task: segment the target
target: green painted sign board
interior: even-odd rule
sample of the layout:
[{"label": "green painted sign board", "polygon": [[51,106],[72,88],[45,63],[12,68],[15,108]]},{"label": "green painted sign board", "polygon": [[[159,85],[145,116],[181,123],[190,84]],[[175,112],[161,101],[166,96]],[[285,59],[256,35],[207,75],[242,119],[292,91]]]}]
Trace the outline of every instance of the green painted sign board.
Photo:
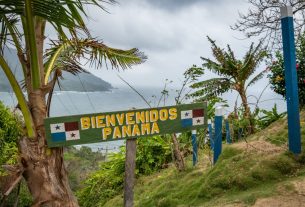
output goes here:
[{"label": "green painted sign board", "polygon": [[195,104],[188,104],[173,106],[122,111],[108,112],[58,117],[47,118],[44,123],[45,125],[48,146],[53,147],[75,145],[118,140],[123,139],[144,137],[162,134],[175,133],[201,128],[207,125],[207,108],[206,103],[197,103]]}]

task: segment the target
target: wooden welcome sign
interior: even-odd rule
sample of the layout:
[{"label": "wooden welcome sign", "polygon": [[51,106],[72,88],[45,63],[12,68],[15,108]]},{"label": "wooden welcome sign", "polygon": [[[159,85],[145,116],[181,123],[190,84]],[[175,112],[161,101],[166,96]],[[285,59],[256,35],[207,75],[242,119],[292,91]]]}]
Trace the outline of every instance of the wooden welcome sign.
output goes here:
[{"label": "wooden welcome sign", "polygon": [[195,104],[188,104],[176,106],[171,106],[156,108],[150,108],[134,110],[110,112],[59,117],[54,117],[45,119],[45,126],[47,137],[47,142],[49,147],[53,147],[75,145],[84,144],[123,139],[144,137],[162,134],[175,133],[201,128],[207,125],[207,108],[206,103],[199,103]]}]

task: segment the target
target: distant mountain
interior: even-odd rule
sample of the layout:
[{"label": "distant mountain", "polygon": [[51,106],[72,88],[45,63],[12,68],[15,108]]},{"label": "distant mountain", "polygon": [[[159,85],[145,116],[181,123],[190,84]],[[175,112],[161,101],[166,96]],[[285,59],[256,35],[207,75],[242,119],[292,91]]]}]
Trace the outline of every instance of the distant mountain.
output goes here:
[{"label": "distant mountain", "polygon": [[[55,90],[84,92],[103,91],[108,91],[113,88],[111,84],[97,77],[90,73],[81,73],[75,76],[75,75],[65,72],[64,71],[62,75],[64,79],[60,80],[61,89],[56,85]],[[10,49],[10,50],[5,51],[7,61],[16,76],[18,81],[22,81],[23,77],[22,70],[19,64],[15,51]],[[0,92],[12,92],[12,89],[2,69],[0,67]]]},{"label": "distant mountain", "polygon": [[58,90],[65,91],[72,91],[85,92],[104,91],[108,91],[113,88],[110,83],[109,83],[90,73],[80,73],[76,76],[70,73],[65,72],[64,71],[62,75],[64,79],[60,81],[61,90],[56,84],[55,90],[60,91]]}]

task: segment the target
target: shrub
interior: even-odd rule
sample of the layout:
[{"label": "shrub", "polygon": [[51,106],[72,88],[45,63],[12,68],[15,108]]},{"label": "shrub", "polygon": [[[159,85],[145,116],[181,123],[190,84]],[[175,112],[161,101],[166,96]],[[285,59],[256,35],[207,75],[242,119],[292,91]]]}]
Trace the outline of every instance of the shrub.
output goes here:
[{"label": "shrub", "polygon": [[[7,174],[2,167],[4,165],[13,165],[17,163],[19,154],[17,144],[18,140],[22,133],[21,124],[21,120],[0,102],[0,177]],[[19,206],[30,206],[32,200],[26,185],[23,181],[20,185],[19,197],[18,202]],[[18,189],[16,187],[6,199],[6,203],[2,204],[8,207],[13,206],[16,201],[17,193]],[[3,197],[0,192],[0,202]],[[1,181],[0,184],[1,187]]]},{"label": "shrub", "polygon": [[7,108],[0,102],[0,177],[4,172],[3,168],[2,170],[2,165],[7,164],[14,164],[17,162],[18,156],[17,140],[21,134],[21,127],[20,120]]}]

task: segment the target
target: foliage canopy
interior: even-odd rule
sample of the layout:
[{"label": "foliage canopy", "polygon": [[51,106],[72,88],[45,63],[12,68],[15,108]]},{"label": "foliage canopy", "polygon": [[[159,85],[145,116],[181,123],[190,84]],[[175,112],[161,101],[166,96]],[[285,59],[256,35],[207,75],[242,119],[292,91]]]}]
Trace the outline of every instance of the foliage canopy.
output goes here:
[{"label": "foliage canopy", "polygon": [[[212,53],[216,61],[203,57],[200,58],[204,61],[202,70],[206,69],[218,75],[218,77],[213,78],[206,80],[195,82],[191,87],[197,90],[190,95],[201,100],[208,100],[217,97],[222,94],[231,90],[237,91],[241,98],[242,102],[245,112],[245,116],[247,116],[251,113],[248,105],[246,92],[248,87],[252,85],[262,78],[266,71],[264,70],[256,74],[255,73],[258,66],[264,59],[268,55],[264,48],[262,48],[262,42],[255,46],[254,43],[251,44],[249,49],[246,53],[242,60],[237,59],[233,51],[229,45],[227,45],[227,50],[223,49],[216,45],[215,41],[208,37],[208,39],[211,44]],[[254,75],[256,76],[252,77]]]}]

